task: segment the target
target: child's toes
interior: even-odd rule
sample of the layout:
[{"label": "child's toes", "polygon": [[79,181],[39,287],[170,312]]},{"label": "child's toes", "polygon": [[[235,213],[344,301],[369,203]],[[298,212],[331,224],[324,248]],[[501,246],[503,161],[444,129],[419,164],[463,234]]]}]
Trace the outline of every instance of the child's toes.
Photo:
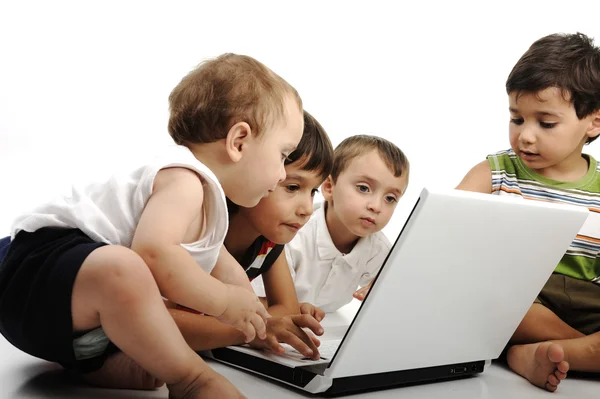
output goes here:
[{"label": "child's toes", "polygon": [[567,375],[567,373],[564,373],[558,370],[556,370],[554,374],[558,379],[562,381],[562,380],[566,379]]},{"label": "child's toes", "polygon": [[550,374],[548,377],[548,383],[554,386],[558,386],[560,384],[560,380],[553,374]]},{"label": "child's toes", "polygon": [[563,360],[557,364],[557,370],[562,373],[566,374],[569,370],[569,363]]},{"label": "child's toes", "polygon": [[553,392],[557,390],[557,386],[555,385],[549,384],[551,383],[547,383],[545,387],[547,391]]}]

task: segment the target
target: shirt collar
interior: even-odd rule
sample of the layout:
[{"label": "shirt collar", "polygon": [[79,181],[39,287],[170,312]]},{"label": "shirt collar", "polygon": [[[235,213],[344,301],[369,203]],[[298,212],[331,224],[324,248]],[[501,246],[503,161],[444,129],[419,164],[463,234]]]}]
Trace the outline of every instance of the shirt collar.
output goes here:
[{"label": "shirt collar", "polygon": [[344,261],[353,268],[366,264],[370,255],[373,242],[372,234],[362,238],[360,238],[350,253],[346,254],[341,253],[335,246],[330,235],[325,218],[325,203],[321,207],[316,210],[313,217],[317,218],[317,246],[319,258],[323,260],[332,260],[338,257],[343,257]]}]

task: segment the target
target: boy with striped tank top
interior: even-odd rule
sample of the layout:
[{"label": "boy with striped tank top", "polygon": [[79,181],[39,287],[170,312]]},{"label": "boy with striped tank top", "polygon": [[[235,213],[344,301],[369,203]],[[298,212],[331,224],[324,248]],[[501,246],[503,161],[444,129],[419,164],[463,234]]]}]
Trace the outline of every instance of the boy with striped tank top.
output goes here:
[{"label": "boy with striped tank top", "polygon": [[507,352],[507,360],[510,368],[536,385],[554,392],[569,370],[600,373],[600,219],[600,170],[596,161],[592,156],[582,153],[583,147],[596,139],[600,133],[600,50],[588,36],[578,33],[549,35],[534,42],[513,68],[506,82],[510,113],[509,134],[511,149],[493,154],[469,171],[457,188],[465,190],[509,196],[531,200],[546,201],[584,206],[590,210],[589,217],[557,266],[553,274],[511,338]]}]

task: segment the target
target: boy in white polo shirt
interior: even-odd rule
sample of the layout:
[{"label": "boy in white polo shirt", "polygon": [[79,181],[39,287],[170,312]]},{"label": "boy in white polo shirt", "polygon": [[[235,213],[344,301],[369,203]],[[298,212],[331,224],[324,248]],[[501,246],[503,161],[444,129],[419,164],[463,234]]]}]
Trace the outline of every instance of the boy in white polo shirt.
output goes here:
[{"label": "boy in white polo shirt", "polygon": [[[357,299],[363,299],[369,286],[382,264],[390,249],[390,242],[381,231],[386,226],[408,185],[409,163],[403,152],[394,144],[377,136],[357,135],[343,140],[335,149],[333,171],[321,187],[325,202],[317,208],[309,221],[286,248],[286,257],[293,274],[298,300],[311,304],[327,312],[333,312],[351,301],[354,295]],[[315,309],[308,304],[302,307],[302,313],[314,313]]]}]

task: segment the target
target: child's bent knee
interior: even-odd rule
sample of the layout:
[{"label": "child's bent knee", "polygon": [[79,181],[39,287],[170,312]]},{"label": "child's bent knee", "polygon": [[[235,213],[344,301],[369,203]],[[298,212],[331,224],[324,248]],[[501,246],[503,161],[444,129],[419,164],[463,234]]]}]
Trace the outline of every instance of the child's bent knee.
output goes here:
[{"label": "child's bent knee", "polygon": [[145,292],[149,288],[154,288],[156,284],[149,269],[140,256],[128,248],[116,246],[105,246],[96,250],[85,260],[79,273],[78,278],[92,290],[109,291],[113,294],[117,294],[121,291],[132,294],[134,297]]}]

